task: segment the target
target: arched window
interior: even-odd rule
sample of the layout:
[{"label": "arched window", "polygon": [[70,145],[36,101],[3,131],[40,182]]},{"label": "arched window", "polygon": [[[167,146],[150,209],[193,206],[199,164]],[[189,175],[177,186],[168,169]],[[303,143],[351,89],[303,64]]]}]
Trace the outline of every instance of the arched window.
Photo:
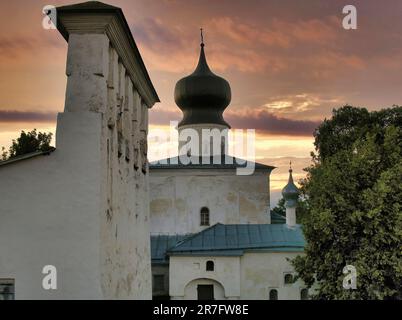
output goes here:
[{"label": "arched window", "polygon": [[209,261],[206,262],[206,271],[214,271],[214,262],[209,260]]},{"label": "arched window", "polygon": [[271,289],[269,292],[269,300],[278,300],[278,291],[275,289]]},{"label": "arched window", "polygon": [[209,213],[209,209],[207,207],[203,207],[200,212],[200,225],[203,226],[209,226],[210,224]]},{"label": "arched window", "polygon": [[300,293],[300,299],[303,300],[308,300],[309,298],[308,291],[309,290],[305,288],[301,290]]},{"label": "arched window", "polygon": [[293,275],[288,273],[289,274],[285,274],[284,279],[284,283],[287,284],[292,284],[293,282]]}]

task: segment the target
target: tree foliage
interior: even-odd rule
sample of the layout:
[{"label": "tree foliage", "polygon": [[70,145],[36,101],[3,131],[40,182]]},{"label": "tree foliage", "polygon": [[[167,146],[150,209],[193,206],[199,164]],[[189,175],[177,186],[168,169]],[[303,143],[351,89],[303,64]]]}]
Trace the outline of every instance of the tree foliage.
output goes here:
[{"label": "tree foliage", "polygon": [[[333,112],[333,118],[324,122],[315,133],[315,142],[317,154],[313,154],[313,165],[306,169],[307,177],[302,183],[302,188],[307,200],[308,212],[303,222],[303,230],[307,243],[304,256],[300,256],[292,261],[299,276],[308,286],[316,289],[313,298],[322,299],[402,299],[402,135],[402,107],[395,107],[376,112],[369,112],[365,109],[346,106]],[[357,271],[357,290],[344,290],[342,283],[345,276],[342,271],[346,265],[353,265]]]},{"label": "tree foliage", "polygon": [[[296,208],[296,222],[299,224],[303,224],[306,214],[308,214],[308,204],[303,197],[302,197],[298,199],[298,200]],[[273,209],[271,209],[271,214],[278,214],[284,217],[285,218],[286,216],[285,199],[281,198]]]},{"label": "tree foliage", "polygon": [[314,132],[315,141],[314,143],[316,150],[319,154],[320,159],[324,160],[328,157],[334,155],[339,151],[349,149],[358,140],[364,140],[367,132],[376,132],[379,138],[384,137],[384,129],[391,125],[400,128],[402,127],[402,107],[395,106],[393,107],[371,112],[364,108],[358,108],[347,105],[341,108],[333,110],[333,114],[331,119],[325,119],[321,125]]},{"label": "tree foliage", "polygon": [[39,132],[35,129],[29,132],[21,131],[20,137],[12,140],[12,144],[7,152],[3,146],[1,156],[2,160],[6,160],[12,158],[29,153],[39,151],[46,151],[50,149],[50,144],[52,137],[52,133],[47,133]]}]

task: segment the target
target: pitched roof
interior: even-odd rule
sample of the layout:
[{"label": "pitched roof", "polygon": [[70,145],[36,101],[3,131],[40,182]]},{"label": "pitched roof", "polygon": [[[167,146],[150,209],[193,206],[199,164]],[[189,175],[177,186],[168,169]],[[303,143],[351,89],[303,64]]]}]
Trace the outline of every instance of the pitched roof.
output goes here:
[{"label": "pitched roof", "polygon": [[179,242],[192,235],[151,235],[151,257],[152,263],[157,263],[161,264],[164,263],[168,263],[166,253],[169,249],[173,247]]},{"label": "pitched roof", "polygon": [[234,157],[227,155],[223,160],[220,156],[216,157],[203,157],[189,158],[192,159],[196,159],[198,163],[194,163],[184,164],[181,161],[179,156],[154,161],[150,163],[150,170],[159,169],[224,169],[233,169],[251,167],[254,165],[254,169],[260,169],[268,171],[271,171],[277,167],[275,167],[255,162],[245,160],[240,158]]},{"label": "pitched roof", "polygon": [[246,224],[226,225],[218,223],[213,226],[185,239],[172,248],[168,250],[168,254],[175,255],[242,255],[245,250],[289,251],[303,252],[305,244],[303,233],[299,224],[291,228],[284,224]]},{"label": "pitched roof", "polygon": [[25,154],[18,156],[2,161],[0,161],[0,166],[1,166],[17,162],[28,159],[38,156],[43,155],[48,155],[53,152],[56,148],[52,147],[51,146],[48,150],[44,151],[37,151]]},{"label": "pitched roof", "polygon": [[286,223],[286,217],[282,215],[275,212],[271,212],[271,224],[281,224]]}]

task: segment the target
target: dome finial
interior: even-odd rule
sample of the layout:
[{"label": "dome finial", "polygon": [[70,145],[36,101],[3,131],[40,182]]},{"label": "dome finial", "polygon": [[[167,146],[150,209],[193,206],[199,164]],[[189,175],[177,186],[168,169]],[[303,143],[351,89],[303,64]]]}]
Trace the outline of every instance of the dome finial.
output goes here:
[{"label": "dome finial", "polygon": [[200,30],[201,42],[201,47],[205,46],[204,45],[203,29],[201,26]]},{"label": "dome finial", "polygon": [[292,174],[293,170],[292,169],[292,162],[290,159],[289,166],[289,176],[288,183],[293,183],[293,179]]},{"label": "dome finial", "polygon": [[290,165],[288,181],[287,185],[282,189],[282,194],[284,198],[286,201],[286,205],[289,206],[294,206],[297,201],[299,191],[297,187],[294,183],[292,173],[292,164],[290,160]]}]

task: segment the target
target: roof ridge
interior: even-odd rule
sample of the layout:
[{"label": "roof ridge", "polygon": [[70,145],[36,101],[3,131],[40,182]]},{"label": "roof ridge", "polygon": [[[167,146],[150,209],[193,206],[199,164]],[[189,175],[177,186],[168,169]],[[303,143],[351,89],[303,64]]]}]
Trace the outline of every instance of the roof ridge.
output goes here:
[{"label": "roof ridge", "polygon": [[[198,164],[194,163],[191,163],[187,165],[183,164],[179,161],[180,159],[180,154],[172,157],[154,160],[149,162],[150,168],[155,169],[159,169],[174,168],[178,167],[183,168],[212,168],[216,169],[223,168],[239,168],[246,167],[246,164],[250,164],[255,163],[255,169],[270,169],[271,171],[277,168],[277,167],[261,163],[254,161],[244,159],[230,155],[222,155],[229,157],[233,159],[232,163],[222,163],[218,164],[210,163],[203,163],[200,160]],[[213,158],[217,156],[199,156],[198,159],[209,158]],[[172,162],[173,158],[175,160],[173,164]],[[238,163],[240,162],[236,160],[241,160],[242,162]]]},{"label": "roof ridge", "polygon": [[[291,229],[284,224],[226,224],[218,223],[191,236],[185,239],[173,247],[169,251],[173,254],[183,252],[191,253],[222,250],[226,250],[230,251],[243,249],[296,248],[302,248],[306,245],[302,230],[299,225]],[[204,234],[212,229],[212,234],[208,237]],[[227,232],[233,227],[233,232],[229,233]],[[263,237],[263,233],[267,233],[268,237]],[[223,227],[223,232],[219,229],[220,225]],[[258,233],[254,238],[252,232]],[[220,240],[222,235],[224,236],[224,241]],[[194,242],[195,239],[199,239],[199,241]]]},{"label": "roof ridge", "polygon": [[54,147],[49,147],[49,149],[45,150],[40,150],[24,154],[14,157],[10,158],[6,160],[0,160],[0,166],[9,164],[27,159],[28,159],[41,155],[48,155],[57,149]]},{"label": "roof ridge", "polygon": [[205,229],[200,231],[200,232],[195,233],[188,237],[180,241],[174,246],[171,249],[176,248],[187,242],[192,240],[197,236],[205,232],[206,231],[215,227],[218,225],[222,225],[222,223],[219,223],[219,222]]}]

